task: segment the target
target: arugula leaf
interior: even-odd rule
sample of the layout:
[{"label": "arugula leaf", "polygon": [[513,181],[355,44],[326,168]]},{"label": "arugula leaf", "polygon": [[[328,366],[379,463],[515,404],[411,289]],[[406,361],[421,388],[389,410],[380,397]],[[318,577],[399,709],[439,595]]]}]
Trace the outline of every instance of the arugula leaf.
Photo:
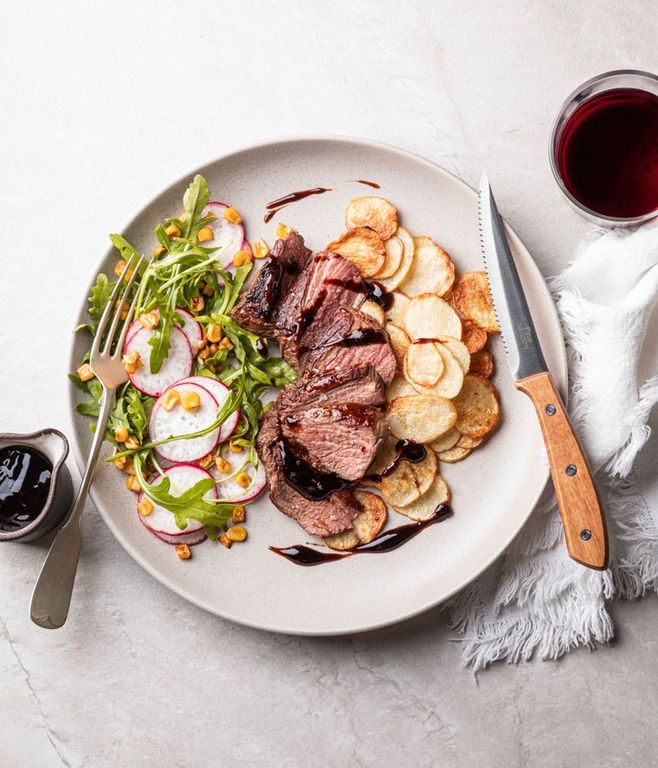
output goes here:
[{"label": "arugula leaf", "polygon": [[125,398],[128,417],[132,426],[132,430],[136,433],[141,441],[148,426],[148,421],[146,413],[145,404],[151,403],[154,399],[140,394],[134,387],[129,387],[126,391]]},{"label": "arugula leaf", "polygon": [[196,175],[184,194],[183,203],[185,214],[182,232],[184,238],[193,238],[205,223],[202,219],[202,213],[209,201],[209,191],[207,183],[204,177],[200,175]]},{"label": "arugula leaf", "polygon": [[105,274],[100,273],[91,289],[90,295],[88,298],[88,314],[91,322],[79,324],[74,330],[74,332],[84,329],[89,331],[95,335],[99,321],[110,299],[115,283],[109,281]]},{"label": "arugula leaf", "polygon": [[136,260],[140,259],[140,255],[134,247],[120,234],[111,234],[110,239],[115,248],[119,251],[123,259],[127,262],[134,258]]},{"label": "arugula leaf", "polygon": [[134,461],[135,475],[142,490],[154,503],[167,509],[174,515],[177,526],[183,531],[188,525],[187,519],[193,519],[208,527],[217,528],[223,528],[229,520],[235,505],[225,504],[213,504],[203,498],[214,487],[216,482],[211,478],[204,478],[189,489],[177,496],[172,495],[170,477],[164,476],[158,483],[148,484],[144,478],[141,460]]}]

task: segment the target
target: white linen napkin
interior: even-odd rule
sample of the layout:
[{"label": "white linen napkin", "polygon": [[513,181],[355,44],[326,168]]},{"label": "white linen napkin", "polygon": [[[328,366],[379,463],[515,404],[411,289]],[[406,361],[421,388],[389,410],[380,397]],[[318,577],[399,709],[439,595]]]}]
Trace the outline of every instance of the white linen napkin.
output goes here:
[{"label": "white linen napkin", "polygon": [[631,473],[635,458],[651,434],[647,423],[651,409],[658,400],[658,220],[629,234],[616,231],[599,234],[582,246],[576,259],[551,285],[565,333],[569,363],[569,411],[594,469],[607,520],[610,542],[610,569],[601,573],[580,566],[566,555],[560,521],[551,487],[503,558],[451,601],[451,624],[461,636],[464,662],[476,671],[499,659],[514,662],[528,659],[535,653],[542,658],[556,658],[575,647],[611,640],[614,630],[605,602],[613,598],[636,598],[649,589],[658,589],[658,519],[648,507]]}]

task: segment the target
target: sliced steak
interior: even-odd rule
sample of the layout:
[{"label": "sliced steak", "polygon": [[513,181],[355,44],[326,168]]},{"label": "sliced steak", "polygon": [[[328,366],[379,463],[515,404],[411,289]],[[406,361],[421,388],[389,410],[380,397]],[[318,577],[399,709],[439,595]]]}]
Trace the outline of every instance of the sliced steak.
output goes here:
[{"label": "sliced steak", "polygon": [[284,414],[294,413],[298,409],[318,405],[349,403],[359,404],[367,406],[385,406],[385,385],[375,369],[367,365],[361,365],[353,368],[334,372],[327,372],[320,375],[306,375],[294,383],[286,386],[280,391],[277,402],[280,412]]},{"label": "sliced steak", "polygon": [[332,333],[332,324],[334,315],[339,305],[358,309],[365,300],[367,292],[366,286],[357,269],[351,262],[332,252],[319,252],[313,257],[289,294],[280,306],[278,315],[281,347],[285,360],[298,371],[302,371],[299,346],[303,337],[312,348],[320,343],[315,337],[318,333],[322,336]]},{"label": "sliced steak", "polygon": [[381,378],[369,365],[329,373],[324,376],[307,375],[302,379],[285,387],[280,394],[278,413],[282,433],[295,454],[303,459],[317,471],[332,473],[352,482],[364,476],[381,443],[388,434],[384,413],[384,388]]},{"label": "sliced steak", "polygon": [[309,534],[322,537],[350,529],[354,518],[361,511],[355,498],[349,489],[339,489],[326,498],[313,500],[307,498],[295,489],[286,479],[286,447],[279,426],[277,407],[273,406],[263,417],[256,442],[258,454],[265,467],[268,480],[271,500],[280,511],[296,520]]},{"label": "sliced steak", "polygon": [[305,246],[303,238],[297,232],[293,232],[284,240],[277,240],[271,252],[270,257],[259,272],[249,290],[244,293],[231,312],[231,316],[241,325],[254,333],[266,335],[278,335],[276,314],[282,300],[289,292],[293,284],[302,273],[311,255],[311,251]]},{"label": "sliced steak", "polygon": [[[394,379],[397,369],[397,362],[389,342],[387,333],[378,322],[369,316],[347,307],[339,307],[332,316],[330,323],[321,321],[326,333],[305,334],[299,347],[301,362],[305,370],[318,372],[350,369],[361,364],[368,364],[374,367],[387,385]],[[315,349],[307,344],[316,344]],[[309,331],[314,330],[312,325]]]}]

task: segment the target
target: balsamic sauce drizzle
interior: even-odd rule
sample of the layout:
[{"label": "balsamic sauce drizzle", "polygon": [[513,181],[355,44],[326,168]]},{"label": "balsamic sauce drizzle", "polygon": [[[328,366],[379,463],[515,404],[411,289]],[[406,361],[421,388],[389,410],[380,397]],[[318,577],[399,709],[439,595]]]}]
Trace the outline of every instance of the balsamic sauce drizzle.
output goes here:
[{"label": "balsamic sauce drizzle", "polygon": [[375,182],[363,179],[356,179],[350,181],[368,186],[374,189],[379,189],[381,188],[380,184],[379,184]]},{"label": "balsamic sauce drizzle", "polygon": [[441,522],[453,515],[450,505],[446,504],[439,504],[431,517],[423,521],[416,521],[382,532],[369,543],[359,545],[352,550],[341,554],[334,552],[319,551],[304,545],[292,545],[288,547],[268,547],[271,551],[285,558],[296,565],[303,566],[312,566],[343,559],[357,554],[384,553],[396,549],[431,525]]},{"label": "balsamic sauce drizzle", "polygon": [[324,192],[335,191],[331,188],[316,187],[310,189],[292,192],[266,204],[266,213],[264,217],[264,222],[267,223],[281,210],[292,203],[297,202],[311,196],[326,193]]}]

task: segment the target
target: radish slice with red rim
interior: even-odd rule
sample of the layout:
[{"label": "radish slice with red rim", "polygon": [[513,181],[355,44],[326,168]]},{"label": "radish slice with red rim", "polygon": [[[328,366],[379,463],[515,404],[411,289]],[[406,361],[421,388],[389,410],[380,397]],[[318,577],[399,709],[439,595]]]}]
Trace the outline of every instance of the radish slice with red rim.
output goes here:
[{"label": "radish slice with red rim", "polygon": [[[207,389],[194,383],[181,383],[168,388],[154,404],[149,421],[149,432],[151,440],[155,442],[169,438],[198,432],[210,427],[216,420],[218,408],[217,402]],[[214,450],[219,439],[220,429],[218,427],[207,434],[191,438],[171,441],[158,446],[155,449],[162,458],[176,462],[191,462],[199,460]],[[175,388],[181,398],[190,391],[199,395],[200,407],[194,411],[186,411],[180,402],[168,411],[162,406],[168,390]]]},{"label": "radish slice with red rim", "polygon": [[186,336],[179,328],[173,326],[170,330],[169,344],[169,352],[157,373],[152,373],[150,369],[150,355],[152,351],[149,341],[155,332],[145,328],[136,331],[124,346],[124,353],[138,352],[142,363],[135,373],[129,375],[131,383],[139,390],[145,394],[157,397],[169,387],[173,382],[189,375],[193,366],[193,353]]},{"label": "radish slice with red rim", "polygon": [[[179,318],[174,322],[183,332],[187,338],[193,351],[196,352],[197,347],[203,340],[203,330],[190,311],[182,307],[175,307]],[[131,323],[128,330],[126,343],[128,343],[134,334],[144,327],[138,320],[136,320]],[[152,311],[158,318],[160,312],[157,306]]]},{"label": "radish slice with red rim", "polygon": [[[191,383],[196,384],[207,389],[216,400],[220,409],[232,391],[229,387],[217,379],[206,376],[190,376],[175,382],[174,386],[183,383]],[[240,418],[240,411],[237,410],[228,416],[225,422],[221,425],[220,432],[219,442],[224,442],[235,432]]]},{"label": "radish slice with red rim", "polygon": [[220,202],[209,202],[203,213],[204,216],[212,215],[218,218],[208,225],[213,231],[213,240],[204,242],[203,247],[220,249],[215,255],[224,269],[231,269],[233,265],[232,260],[234,255],[243,248],[243,244],[246,238],[243,224],[234,224],[224,219],[224,213],[230,206]]},{"label": "radish slice with red rim", "polygon": [[[174,515],[167,509],[151,501],[154,507],[152,512],[146,516],[137,513],[141,521],[146,528],[167,543],[176,544],[186,543],[192,545],[199,543],[206,538],[203,525],[196,520],[188,519],[188,526],[184,529],[180,529],[176,524]],[[167,469],[164,474],[170,479],[170,492],[172,496],[179,496],[200,481],[212,477],[209,473],[196,465],[188,464],[177,464]],[[216,488],[211,488],[203,498],[210,499],[217,498]],[[159,484],[163,478],[158,476],[149,483],[155,485]],[[142,491],[138,498],[138,505],[143,499],[145,495]]]}]

